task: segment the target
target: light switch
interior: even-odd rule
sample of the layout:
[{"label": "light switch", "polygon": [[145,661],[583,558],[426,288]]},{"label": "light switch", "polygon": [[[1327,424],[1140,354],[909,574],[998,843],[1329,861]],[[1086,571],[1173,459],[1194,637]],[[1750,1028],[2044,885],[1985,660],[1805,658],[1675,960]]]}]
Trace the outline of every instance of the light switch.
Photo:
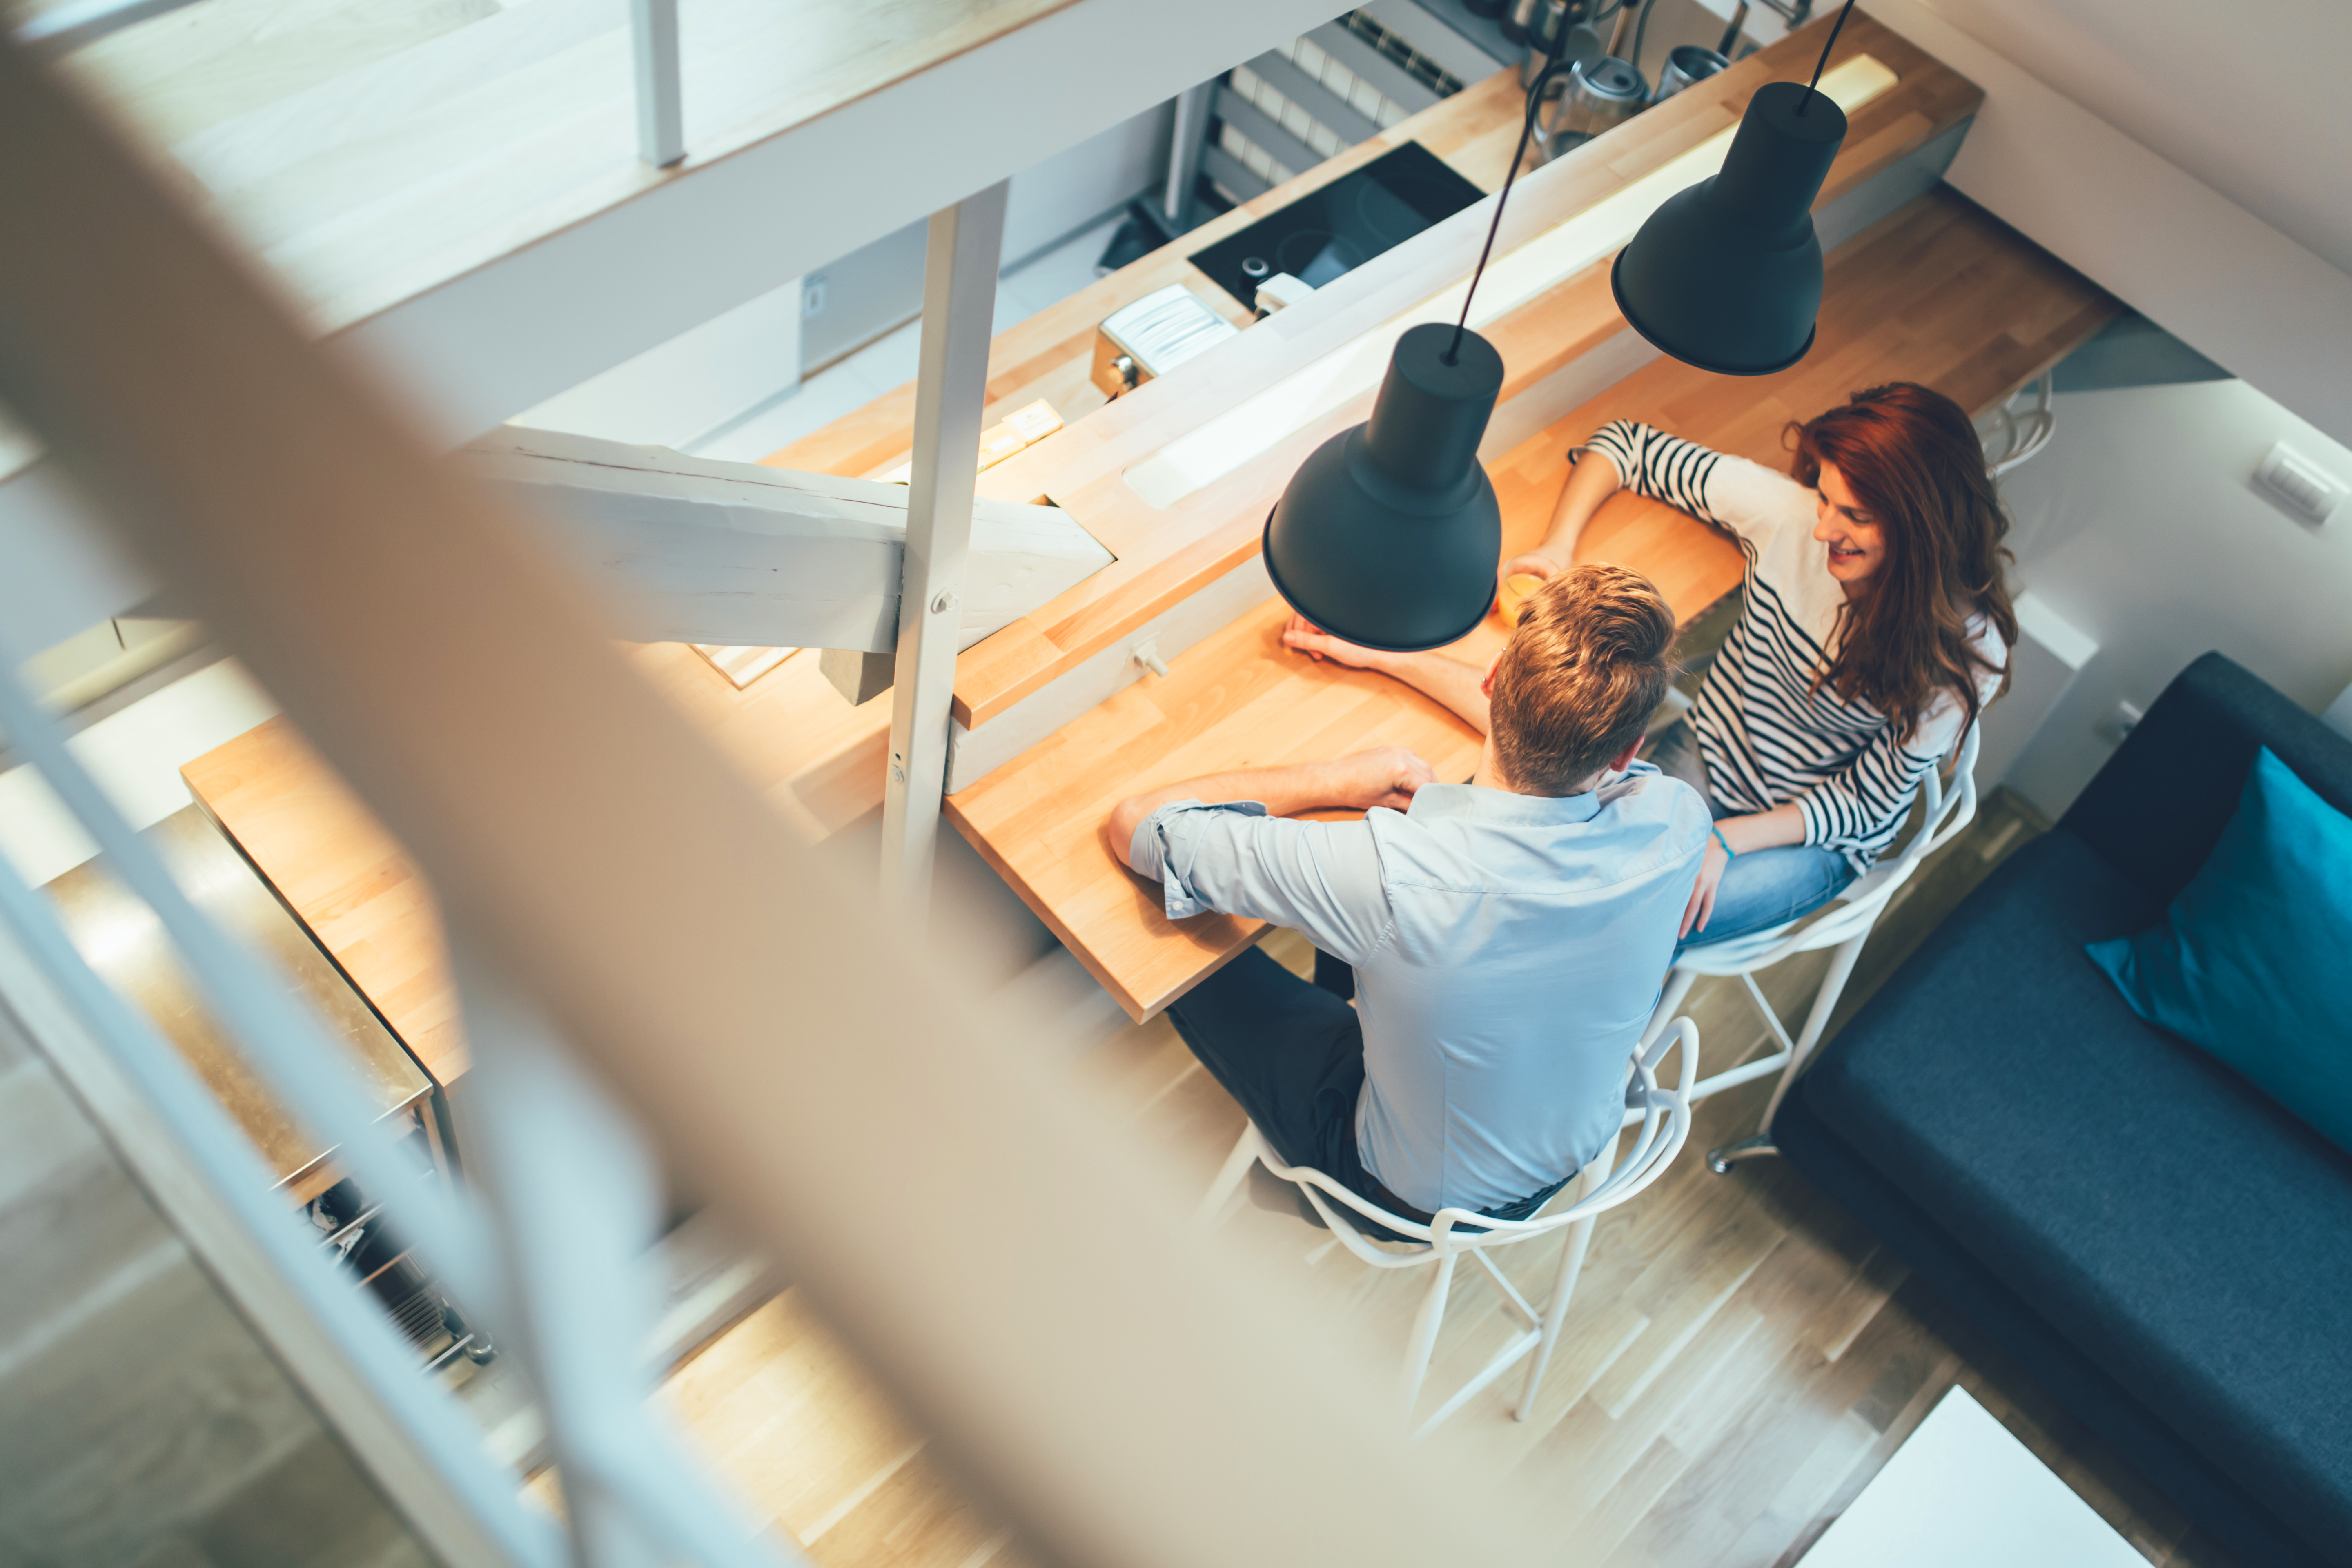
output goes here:
[{"label": "light switch", "polygon": [[2315,524],[2324,523],[2352,488],[2282,442],[2275,444],[2256,470],[2254,487],[2276,506],[2302,522]]}]

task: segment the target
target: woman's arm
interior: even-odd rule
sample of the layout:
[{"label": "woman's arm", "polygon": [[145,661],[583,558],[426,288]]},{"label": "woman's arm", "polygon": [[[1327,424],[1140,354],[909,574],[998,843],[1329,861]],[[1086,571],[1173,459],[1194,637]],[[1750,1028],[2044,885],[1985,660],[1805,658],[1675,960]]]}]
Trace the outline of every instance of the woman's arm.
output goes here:
[{"label": "woman's arm", "polygon": [[1488,731],[1488,700],[1484,689],[1485,672],[1477,667],[1436,652],[1394,653],[1365,647],[1331,636],[1300,616],[1293,615],[1281,637],[1285,645],[1318,659],[1328,658],[1346,666],[1371,669],[1401,680],[1444,704],[1483,735]]},{"label": "woman's arm", "polygon": [[1622,487],[1616,467],[1608,458],[1589,454],[1574,462],[1558,500],[1549,528],[1538,548],[1508,560],[1500,570],[1503,577],[1524,574],[1546,578],[1567,570],[1573,562],[1576,544],[1588,522],[1601,505]]}]

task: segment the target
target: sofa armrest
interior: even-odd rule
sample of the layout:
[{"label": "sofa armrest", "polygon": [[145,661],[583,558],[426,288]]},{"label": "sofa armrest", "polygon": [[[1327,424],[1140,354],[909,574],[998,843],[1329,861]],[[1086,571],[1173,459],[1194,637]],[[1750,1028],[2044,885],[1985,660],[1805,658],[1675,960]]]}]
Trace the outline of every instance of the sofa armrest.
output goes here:
[{"label": "sofa armrest", "polygon": [[2169,684],[2134,731],[2067,811],[2061,824],[2159,900],[2168,903],[2198,871],[2233,813],[2256,750],[2266,745],[2331,805],[2352,816],[2352,743],[2237,663],[2214,651],[2196,660]]}]

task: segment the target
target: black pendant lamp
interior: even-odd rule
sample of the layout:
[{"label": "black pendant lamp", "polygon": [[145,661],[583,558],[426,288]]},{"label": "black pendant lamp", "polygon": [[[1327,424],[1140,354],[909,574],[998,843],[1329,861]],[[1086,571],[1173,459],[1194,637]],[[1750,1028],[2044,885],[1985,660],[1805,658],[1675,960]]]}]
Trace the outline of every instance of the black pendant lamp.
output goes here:
[{"label": "black pendant lamp", "polygon": [[1546,86],[1564,62],[1555,58],[1530,88],[1523,132],[1456,325],[1427,323],[1405,331],[1395,347],[1369,421],[1328,438],[1303,462],[1268,517],[1263,537],[1263,556],[1276,589],[1295,610],[1322,629],[1353,643],[1392,651],[1419,651],[1455,642],[1477,626],[1494,601],[1501,538],[1498,503],[1475,453],[1502,387],[1504,363],[1492,345],[1465,323]]},{"label": "black pendant lamp", "polygon": [[1304,461],[1269,516],[1262,544],[1269,575],[1281,596],[1316,626],[1350,642],[1393,650],[1423,650],[1456,641],[1478,623],[1493,602],[1501,535],[1498,502],[1475,453],[1503,384],[1503,361],[1486,339],[1451,328],[1431,322],[1407,330],[1396,346],[1370,419],[1325,441]]},{"label": "black pendant lamp", "polygon": [[1853,2],[1848,0],[1832,30],[1811,83],[1770,82],[1753,94],[1719,174],[1675,195],[1655,211],[1617,258],[1611,276],[1616,301],[1629,323],[1644,338],[1673,358],[1716,374],[1760,376],[1801,362],[1813,342],[1823,280],[1822,252],[1809,212],[1846,133],[1844,112],[1815,87]]}]

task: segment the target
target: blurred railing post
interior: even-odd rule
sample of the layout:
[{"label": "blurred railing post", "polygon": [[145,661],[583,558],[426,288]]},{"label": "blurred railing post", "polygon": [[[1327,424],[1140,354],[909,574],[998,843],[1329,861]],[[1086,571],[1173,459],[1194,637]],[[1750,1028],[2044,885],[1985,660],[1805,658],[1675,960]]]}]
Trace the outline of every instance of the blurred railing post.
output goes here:
[{"label": "blurred railing post", "polygon": [[679,26],[677,0],[630,0],[636,108],[640,155],[647,164],[666,169],[685,158]]}]

